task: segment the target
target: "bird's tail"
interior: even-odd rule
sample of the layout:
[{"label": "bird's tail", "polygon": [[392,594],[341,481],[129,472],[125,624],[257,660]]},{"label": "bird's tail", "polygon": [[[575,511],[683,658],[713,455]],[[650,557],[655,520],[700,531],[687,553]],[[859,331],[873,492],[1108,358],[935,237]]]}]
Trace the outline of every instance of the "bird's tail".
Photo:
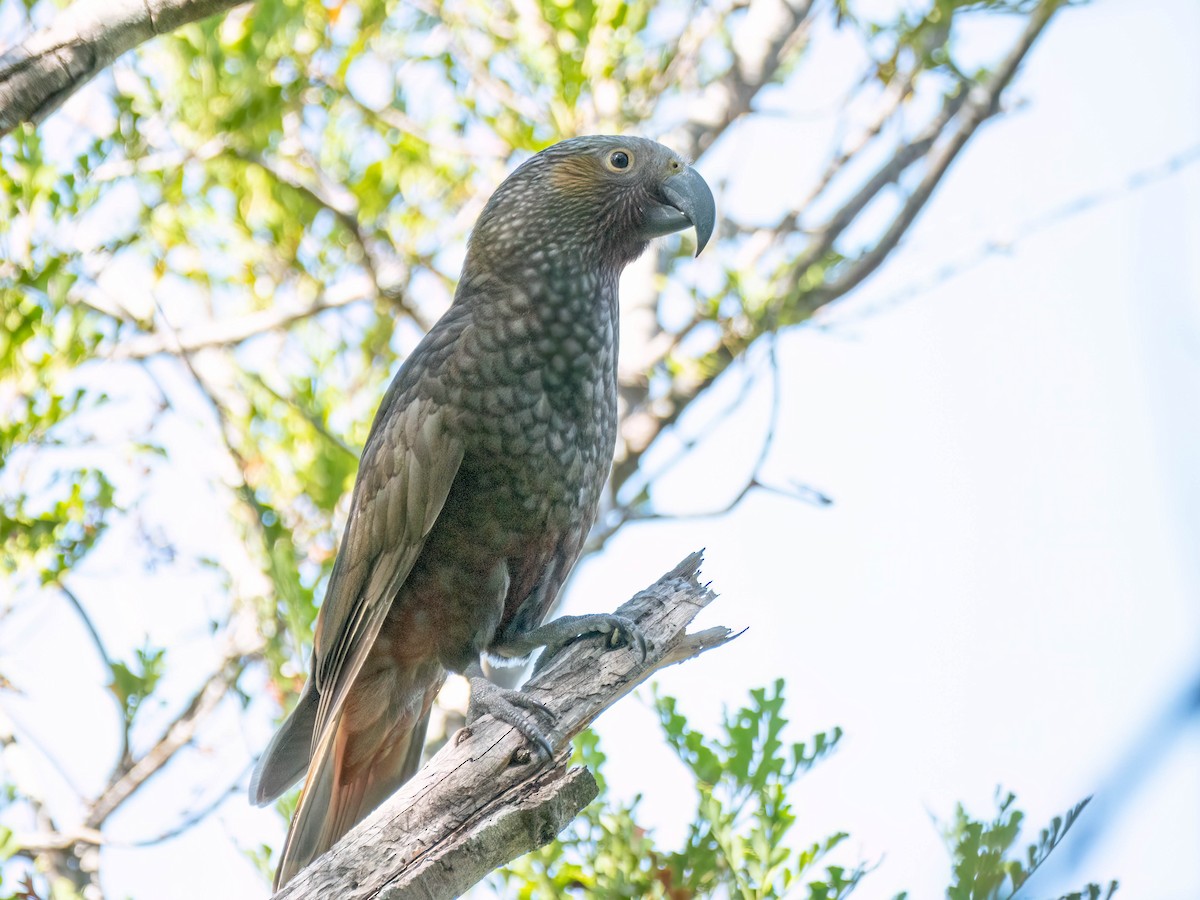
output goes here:
[{"label": "bird's tail", "polygon": [[251,802],[258,806],[264,806],[279,797],[301,778],[307,769],[312,751],[314,726],[320,698],[310,678],[306,683],[296,706],[275,734],[260,758],[251,777],[249,792]]},{"label": "bird's tail", "polygon": [[364,729],[350,727],[352,723],[344,710],[325,731],[314,750],[303,790],[289,829],[272,889],[277,890],[313,860],[325,852],[419,769],[432,702],[441,684],[441,679],[416,696],[416,708],[390,721],[380,718]]}]

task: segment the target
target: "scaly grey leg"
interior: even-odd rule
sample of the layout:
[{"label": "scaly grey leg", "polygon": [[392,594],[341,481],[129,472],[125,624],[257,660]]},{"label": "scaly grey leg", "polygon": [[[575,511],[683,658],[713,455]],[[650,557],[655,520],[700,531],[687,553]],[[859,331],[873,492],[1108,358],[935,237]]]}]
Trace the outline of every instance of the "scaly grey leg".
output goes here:
[{"label": "scaly grey leg", "polygon": [[540,646],[545,648],[534,668],[534,673],[540,671],[548,661],[569,643],[580,637],[591,634],[599,634],[607,636],[608,647],[614,648],[624,645],[638,653],[641,660],[645,661],[647,646],[643,631],[632,620],[616,614],[600,613],[561,617],[523,634],[515,635],[488,649],[498,655],[512,657],[527,656]]},{"label": "scaly grey leg", "polygon": [[471,685],[471,694],[466,723],[468,729],[482,715],[489,714],[498,720],[512,726],[543,754],[548,758],[553,758],[553,747],[532,713],[544,715],[553,724],[557,719],[557,715],[545,705],[521,691],[502,688],[492,683],[485,675],[480,664],[475,661],[463,673]]}]

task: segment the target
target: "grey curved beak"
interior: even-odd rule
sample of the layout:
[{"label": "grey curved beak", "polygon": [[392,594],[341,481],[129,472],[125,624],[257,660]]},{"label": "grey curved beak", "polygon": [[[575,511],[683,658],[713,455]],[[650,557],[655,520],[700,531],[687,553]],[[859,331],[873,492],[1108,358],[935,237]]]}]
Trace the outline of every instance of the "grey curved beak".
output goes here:
[{"label": "grey curved beak", "polygon": [[658,237],[691,227],[695,228],[697,244],[696,256],[704,249],[714,231],[716,216],[715,200],[705,180],[692,167],[685,167],[678,172],[668,177],[661,186],[662,193],[667,202],[651,209],[643,226],[643,237],[648,238]]}]

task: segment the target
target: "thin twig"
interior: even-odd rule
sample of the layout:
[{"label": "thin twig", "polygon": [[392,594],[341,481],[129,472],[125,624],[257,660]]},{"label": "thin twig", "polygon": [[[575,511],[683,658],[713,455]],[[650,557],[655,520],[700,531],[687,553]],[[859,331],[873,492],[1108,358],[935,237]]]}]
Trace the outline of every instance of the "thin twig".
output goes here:
[{"label": "thin twig", "polygon": [[159,834],[146,838],[129,841],[108,841],[109,846],[118,847],[141,848],[153,846],[175,838],[198,824],[218,809],[227,800],[232,796],[240,794],[253,766],[247,765],[227,788],[201,807],[184,814],[177,824]]},{"label": "thin twig", "polygon": [[[10,709],[0,710],[0,727],[11,732],[19,732],[21,744],[26,745],[37,752],[55,771],[70,790],[79,798],[85,797],[86,793],[74,780],[65,766],[37,736],[35,731],[24,724],[23,717],[15,716]],[[14,739],[0,732],[0,750],[8,743],[12,743]]]},{"label": "thin twig", "polygon": [[[114,664],[91,618],[76,595],[66,585],[59,581],[57,587],[75,611],[89,635],[96,651],[105,667],[110,678],[113,677]],[[115,769],[119,769],[128,764],[130,753],[130,722],[124,706],[115,692],[110,692],[117,707],[121,735],[120,746]]]},{"label": "thin twig", "polygon": [[117,360],[139,360],[165,353],[185,354],[208,348],[236,346],[254,337],[282,330],[301,320],[307,319],[326,311],[373,299],[376,295],[375,287],[367,276],[350,277],[327,291],[311,303],[300,307],[279,305],[223,321],[215,320],[192,326],[168,334],[158,331],[119,342],[108,353],[109,358]]},{"label": "thin twig", "polygon": [[[1021,36],[985,85],[964,93],[966,99],[960,124],[947,141],[933,150],[925,173],[877,242],[835,279],[808,293],[805,304],[811,309],[816,309],[849,292],[878,268],[891,253],[930,198],[951,164],[980,126],[999,111],[999,98],[1017,72],[1021,63],[1054,14],[1066,0],[1045,0],[1031,15]],[[802,275],[799,265],[787,285],[790,292],[796,290]]]},{"label": "thin twig", "polygon": [[1031,239],[1047,229],[1101,206],[1106,205],[1175,175],[1200,162],[1200,144],[1194,145],[1162,162],[1135,171],[1125,177],[1118,186],[1084,194],[1027,221],[1013,230],[1010,236],[989,238],[972,250],[940,266],[927,277],[904,287],[869,305],[843,312],[847,308],[839,306],[837,315],[813,326],[825,331],[835,331],[842,326],[860,322],[897,307],[977,267],[990,258],[1010,254],[1016,246]]},{"label": "thin twig", "polygon": [[169,763],[177,752],[192,742],[199,727],[224,699],[244,668],[246,660],[240,656],[223,659],[217,670],[209,676],[180,713],[165,729],[149,749],[118,775],[91,804],[84,820],[84,828],[99,829],[113,813],[147,781]]},{"label": "thin twig", "polygon": [[[680,381],[654,408],[629,416],[623,424],[624,454],[614,467],[613,477],[618,489],[636,471],[644,454],[663,431],[673,426],[685,410],[714,383],[757,337],[775,328],[807,320],[815,310],[848,292],[876,269],[891,252],[927,201],[958,153],[983,122],[998,112],[1000,98],[1025,56],[1054,13],[1063,5],[1063,0],[1046,0],[1029,17],[1025,30],[985,85],[945,99],[941,112],[914,138],[899,147],[853,196],[818,229],[798,259],[788,267],[774,307],[747,330],[730,329],[720,345],[708,355],[702,375],[689,381]],[[810,288],[803,283],[812,267],[822,259],[845,230],[884,188],[896,182],[902,173],[928,155],[930,161],[923,177],[873,248],[848,265],[834,282]],[[959,121],[950,137],[939,144],[940,132]],[[631,434],[639,435],[636,444],[628,438]],[[777,228],[772,230],[781,238],[785,235]]]},{"label": "thin twig", "polygon": [[[795,481],[791,488],[781,488],[764,480],[763,471],[775,442],[782,411],[782,378],[777,349],[778,333],[771,333],[768,344],[768,360],[771,377],[771,400],[766,429],[757,458],[749,476],[734,497],[720,507],[703,511],[683,513],[671,513],[633,508],[621,510],[620,524],[659,520],[675,521],[716,518],[728,514],[738,507],[750,493],[759,490],[786,498],[821,506],[831,505],[832,501],[826,494]],[[685,444],[685,450],[653,476],[647,479],[647,483],[652,483],[699,444],[703,437],[697,437]],[[743,406],[742,400],[758,380],[757,374],[747,378],[737,402],[730,404],[726,414],[730,414]],[[712,433],[713,429],[709,427],[701,430],[700,436]]]}]

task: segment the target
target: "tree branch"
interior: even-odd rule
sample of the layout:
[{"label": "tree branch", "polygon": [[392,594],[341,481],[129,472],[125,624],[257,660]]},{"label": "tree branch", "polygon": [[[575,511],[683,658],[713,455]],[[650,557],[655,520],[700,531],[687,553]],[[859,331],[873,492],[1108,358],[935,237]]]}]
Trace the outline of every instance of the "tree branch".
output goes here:
[{"label": "tree branch", "polygon": [[[102,899],[97,868],[98,858],[94,852],[89,852],[90,844],[72,844],[56,840],[59,829],[41,794],[20,775],[23,765],[12,768],[17,777],[12,779],[20,801],[28,806],[38,831],[31,834],[13,834],[14,853],[34,861],[45,870],[52,880],[60,880],[74,887],[79,894]],[[15,736],[11,718],[0,709],[0,753],[7,757],[15,752],[19,753],[21,748]],[[30,742],[27,731],[22,736],[22,743]],[[53,762],[40,746],[39,751]],[[21,842],[27,839],[32,842],[28,846]],[[41,846],[38,842],[41,838],[46,839]]]},{"label": "tree branch", "polygon": [[91,805],[83,825],[83,829],[99,829],[112,813],[134,794],[144,783],[167,764],[177,752],[192,741],[199,727],[223,700],[240,674],[245,662],[241,657],[225,660],[194,695],[180,715],[168,726],[150,749],[129,765],[121,767],[107,787]]},{"label": "tree branch", "polygon": [[190,353],[206,348],[234,346],[256,336],[286,328],[298,321],[329,310],[372,299],[377,296],[375,285],[366,274],[347,278],[310,304],[298,306],[279,305],[223,321],[215,320],[184,328],[175,332],[158,331],[133,337],[114,346],[108,354],[114,360],[139,360],[165,353],[179,354]]},{"label": "tree branch", "polygon": [[[1021,63],[1056,11],[1064,4],[1065,0],[1045,0],[1032,12],[1021,36],[986,84],[972,89],[967,93],[960,122],[945,142],[932,150],[926,171],[882,236],[869,250],[853,262],[846,271],[834,280],[810,292],[807,304],[814,310],[852,290],[880,266],[896,246],[930,198],[951,164],[980,126],[999,111],[1000,98],[1016,73]],[[792,277],[797,284],[802,275],[798,273]]]},{"label": "tree branch", "polygon": [[678,131],[665,138],[666,142],[688,157],[695,158],[705,151],[737,118],[749,112],[754,99],[762,89],[774,79],[791,52],[805,36],[804,28],[813,6],[812,0],[756,0],[749,4],[744,31],[735,42],[732,62],[726,73],[704,87],[687,120]]},{"label": "tree branch", "polygon": [[[621,424],[621,441],[612,479],[617,490],[636,472],[647,450],[720,375],[763,333],[807,320],[816,310],[849,292],[877,269],[892,252],[933,193],[955,158],[983,123],[1000,109],[1000,100],[1025,57],[1064,0],[1043,0],[1027,18],[1025,29],[987,82],[946,100],[941,112],[913,139],[905,143],[819,228],[796,260],[789,265],[770,310],[742,328],[728,321],[719,345],[694,370],[694,374],[677,379],[668,395],[631,411]],[[923,161],[927,164],[923,176],[871,249],[849,263],[831,282],[808,286],[809,277],[836,240],[883,189],[896,182],[907,169]],[[774,242],[788,236],[797,219],[790,215],[781,226],[767,230]]]},{"label": "tree branch", "polygon": [[78,0],[59,16],[54,23],[0,54],[0,138],[23,122],[40,123],[72,94],[127,51],[156,36],[215,14],[225,12],[247,0]]},{"label": "tree branch", "polygon": [[697,579],[701,558],[698,551],[617,610],[638,623],[650,644],[644,662],[628,649],[607,650],[601,640],[579,640],[557,656],[525,686],[527,692],[554,710],[558,717],[552,739],[562,749],[550,767],[529,763],[527,742],[509,726],[487,717],[446,745],[418,774],[340,842],[279,892],[275,900],[306,900],[336,896],[345,900],[385,900],[451,898],[459,896],[496,867],[549,842],[596,794],[595,782],[585,768],[568,768],[569,741],[603,712],[656,671],[728,642],[736,635],[723,626],[689,634],[685,628],[716,596]]},{"label": "tree branch", "polygon": [[1195,144],[1165,160],[1133,171],[1124,177],[1118,185],[1101,189],[1078,196],[1046,212],[1034,216],[1008,232],[988,238],[969,251],[945,261],[932,272],[866,306],[857,306],[847,315],[839,314],[835,322],[824,320],[820,327],[826,331],[835,331],[841,327],[866,320],[885,311],[893,309],[975,268],[991,258],[1011,254],[1018,245],[1035,237],[1045,230],[1093,209],[1127,197],[1131,194],[1170,177],[1200,162],[1200,144]]},{"label": "tree branch", "polygon": [[[662,140],[686,157],[695,159],[717,140],[735,121],[749,112],[756,96],[779,76],[781,70],[808,35],[812,0],[733,0],[725,9],[700,15],[685,28],[668,66],[675,81],[693,78],[706,38],[723,26],[731,12],[746,10],[743,34],[734,44],[732,62],[723,74],[707,83],[690,109],[687,120]],[[645,409],[650,384],[645,375],[662,362],[662,330],[658,315],[659,291],[650,272],[665,273],[668,267],[665,252],[661,250],[634,264],[644,269],[640,289],[624,292],[622,303],[620,378],[623,409],[610,496],[615,496],[618,489],[636,468],[638,460],[662,428],[648,421],[654,414]],[[655,98],[666,89],[666,83],[656,83],[649,94]],[[654,433],[646,434],[642,426],[648,426]]]}]

